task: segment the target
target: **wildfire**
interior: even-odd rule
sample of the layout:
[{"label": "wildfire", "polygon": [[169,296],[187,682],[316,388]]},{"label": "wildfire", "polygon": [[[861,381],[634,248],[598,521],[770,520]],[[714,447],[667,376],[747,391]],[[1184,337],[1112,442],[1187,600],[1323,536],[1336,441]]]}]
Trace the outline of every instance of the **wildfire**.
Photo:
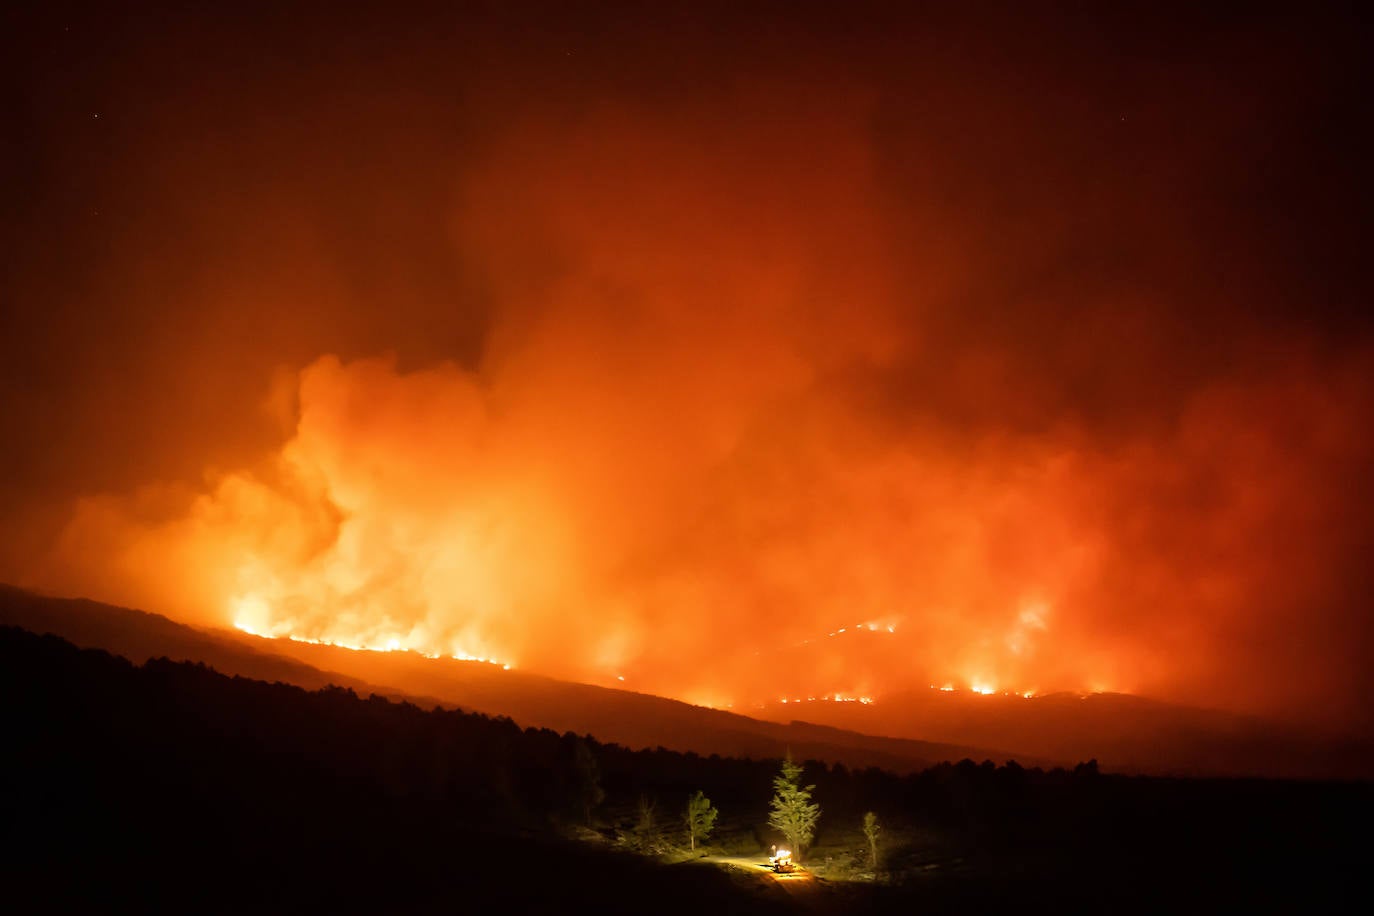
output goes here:
[{"label": "wildfire", "polygon": [[872,705],[876,700],[871,696],[863,695],[848,695],[837,693],[832,695],[810,696],[803,698],[791,699],[784,697],[779,699],[781,704],[799,704],[805,702],[827,702],[846,703],[855,702],[865,705]]},{"label": "wildfire", "polygon": [[[976,681],[971,684],[969,689],[972,693],[983,696],[990,696],[998,693],[995,687],[986,682]],[[1038,691],[1034,689],[1012,691],[1008,690],[1001,691],[1002,696],[1013,696],[1031,700],[1038,695]],[[930,689],[948,693],[958,691],[950,682],[940,686],[933,684],[928,685]]]},{"label": "wildfire", "polygon": [[[851,626],[840,627],[827,633],[827,637],[835,637],[850,632],[865,631],[877,633],[882,632],[889,634],[896,634],[896,622],[892,620],[871,620],[857,623]],[[801,641],[798,645],[810,643],[810,639]]]},{"label": "wildfire", "polygon": [[[299,643],[337,647],[357,651],[384,652],[411,651],[430,659],[442,658],[443,654],[430,648],[413,644],[412,640],[395,635],[390,635],[375,641],[328,637],[313,637],[291,632],[289,624],[264,622],[270,618],[270,611],[265,601],[254,595],[234,601],[236,613],[233,624],[236,629],[256,637],[270,639],[285,639]],[[498,666],[504,670],[511,670],[512,664],[490,656],[471,653],[455,647],[447,657],[457,660],[483,663]]]}]

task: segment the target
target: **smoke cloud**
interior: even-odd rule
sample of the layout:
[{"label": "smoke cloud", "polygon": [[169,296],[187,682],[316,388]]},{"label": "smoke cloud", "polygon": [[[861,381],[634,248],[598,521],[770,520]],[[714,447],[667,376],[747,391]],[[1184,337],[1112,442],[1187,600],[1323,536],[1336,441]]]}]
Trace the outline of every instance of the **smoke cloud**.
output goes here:
[{"label": "smoke cloud", "polygon": [[[1248,213],[1243,231],[1228,222],[1233,196],[1262,188],[1317,202],[1322,194],[1226,159],[1308,101],[1274,94],[1258,110],[1232,105],[1232,83],[1185,54],[1152,76],[1108,81],[1117,98],[1045,91],[1074,78],[1038,62],[1025,88],[988,86],[987,59],[939,57],[894,76],[895,56],[873,36],[873,67],[851,73],[811,48],[812,74],[768,51],[682,65],[681,75],[625,89],[624,75],[650,72],[643,59],[542,97],[506,86],[467,100],[458,140],[435,129],[449,101],[435,94],[334,99],[305,77],[286,84],[320,103],[321,136],[284,124],[276,144],[170,156],[150,188],[195,189],[232,174],[252,207],[219,200],[192,212],[187,239],[134,225],[108,265],[133,293],[112,295],[142,369],[74,370],[69,428],[89,437],[113,424],[101,381],[121,392],[109,466],[72,457],[34,510],[55,533],[35,551],[6,546],[11,579],[269,634],[471,657],[720,705],[815,694],[875,695],[927,682],[1023,691],[1112,689],[1357,727],[1368,725],[1369,571],[1374,349],[1364,326],[1340,309],[1315,315],[1276,285],[1342,301],[1349,288],[1305,282],[1310,257],[1284,268],[1282,218]],[[352,116],[376,128],[299,188],[264,163],[315,161]],[[1263,55],[1240,39],[1207,50],[1250,74]],[[203,256],[208,266],[169,277],[157,257]],[[1210,143],[1165,133],[1206,115]],[[96,351],[78,322],[66,343]],[[190,117],[175,98],[154,119]],[[1154,125],[1141,135],[1117,109]],[[172,289],[199,318],[171,308]]]}]

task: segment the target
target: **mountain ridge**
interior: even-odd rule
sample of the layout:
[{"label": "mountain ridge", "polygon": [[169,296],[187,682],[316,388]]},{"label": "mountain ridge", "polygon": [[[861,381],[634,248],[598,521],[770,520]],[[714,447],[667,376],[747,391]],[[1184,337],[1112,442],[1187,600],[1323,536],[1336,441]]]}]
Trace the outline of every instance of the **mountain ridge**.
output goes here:
[{"label": "mountain ridge", "polygon": [[872,704],[847,703],[767,704],[754,715],[694,705],[675,699],[604,686],[562,681],[544,675],[472,661],[434,659],[408,651],[379,652],[256,636],[235,630],[192,627],[159,615],[85,599],[44,596],[10,586],[0,586],[0,622],[57,635],[88,647],[105,649],[137,661],[159,656],[203,662],[224,672],[315,689],[332,684],[359,692],[511,718],[519,724],[581,734],[630,747],[760,758],[777,757],[788,751],[813,759],[906,772],[964,758],[1051,768],[1093,759],[1106,771],[1162,776],[1374,779],[1374,746],[1365,740],[1320,740],[1253,717],[1174,704],[1128,694],[981,696],[966,691],[912,690],[889,695]]},{"label": "mountain ridge", "polygon": [[[986,748],[863,734],[821,723],[768,721],[653,695],[558,680],[534,673],[502,670],[492,665],[449,659],[430,659],[413,652],[372,652],[253,636],[228,630],[199,629],[155,613],[110,605],[88,599],[45,596],[11,586],[0,586],[0,623],[58,636],[82,647],[104,649],[139,663],[154,657],[201,662],[222,672],[316,689],[332,685],[426,705],[437,705],[509,718],[521,725],[587,734],[607,743],[757,759],[778,757],[790,749],[795,755],[858,768],[872,766],[899,772],[916,771],[946,760],[1018,760],[1022,765],[1052,767],[1060,762]],[[340,662],[356,667],[353,673],[338,671]]]}]

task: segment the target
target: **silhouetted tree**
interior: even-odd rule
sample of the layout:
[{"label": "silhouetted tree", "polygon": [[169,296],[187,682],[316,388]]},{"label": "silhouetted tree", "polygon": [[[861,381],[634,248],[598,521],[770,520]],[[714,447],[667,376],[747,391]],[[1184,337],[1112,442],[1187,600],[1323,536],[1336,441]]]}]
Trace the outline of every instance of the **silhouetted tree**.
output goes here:
[{"label": "silhouetted tree", "polygon": [[592,810],[604,800],[605,794],[600,784],[599,768],[595,757],[585,740],[578,738],[574,747],[574,762],[578,777],[578,787],[585,820],[589,826],[592,822]]},{"label": "silhouetted tree", "polygon": [[698,838],[703,840],[707,839],[712,831],[719,812],[711,803],[702,791],[698,790],[695,794],[689,797],[685,818],[691,850],[695,851],[695,844]]},{"label": "silhouetted tree", "polygon": [[627,830],[618,831],[618,840],[622,845],[641,853],[659,854],[666,851],[656,817],[656,803],[649,795],[641,793],[637,803],[637,818],[635,824]]},{"label": "silhouetted tree", "polygon": [[802,767],[794,762],[789,750],[784,760],[779,774],[773,781],[775,792],[771,805],[769,824],[785,836],[796,858],[800,859],[813,837],[820,812],[820,806],[811,802],[811,794],[815,786],[800,786]]},{"label": "silhouetted tree", "polygon": [[637,804],[637,820],[636,829],[645,836],[651,836],[656,832],[655,817],[656,805],[655,801],[645,794],[640,794]]}]

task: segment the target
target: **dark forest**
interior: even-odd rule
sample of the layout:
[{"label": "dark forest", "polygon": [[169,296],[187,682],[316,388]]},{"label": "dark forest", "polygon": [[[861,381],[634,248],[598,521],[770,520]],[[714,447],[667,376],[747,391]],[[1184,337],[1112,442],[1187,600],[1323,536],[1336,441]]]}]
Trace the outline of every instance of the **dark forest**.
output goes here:
[{"label": "dark forest", "polygon": [[[767,848],[766,803],[776,762],[624,748],[585,736],[522,728],[506,719],[415,706],[337,688],[315,691],[222,675],[203,665],[153,659],[141,667],[104,652],[6,627],[1,633],[7,869],[33,909],[241,912],[341,912],[562,911],[590,905],[600,912],[643,912],[647,900],[662,912],[693,912],[740,892],[715,869],[662,864],[615,849],[617,828],[638,797],[654,798],[668,811],[697,788],[716,800],[728,825],[717,841],[743,850]],[[1093,762],[1050,771],[966,760],[908,776],[808,762],[805,774],[824,810],[818,840],[877,810],[900,836],[919,838],[890,850],[876,882],[833,889],[824,900],[847,911],[917,906],[925,913],[979,910],[1139,912],[1339,901],[1357,890],[1361,844],[1349,842],[1372,811],[1370,785],[1239,780],[1174,780],[1102,774]],[[604,797],[585,826],[579,745],[590,752]],[[754,894],[738,900],[764,913],[788,902]]]}]

